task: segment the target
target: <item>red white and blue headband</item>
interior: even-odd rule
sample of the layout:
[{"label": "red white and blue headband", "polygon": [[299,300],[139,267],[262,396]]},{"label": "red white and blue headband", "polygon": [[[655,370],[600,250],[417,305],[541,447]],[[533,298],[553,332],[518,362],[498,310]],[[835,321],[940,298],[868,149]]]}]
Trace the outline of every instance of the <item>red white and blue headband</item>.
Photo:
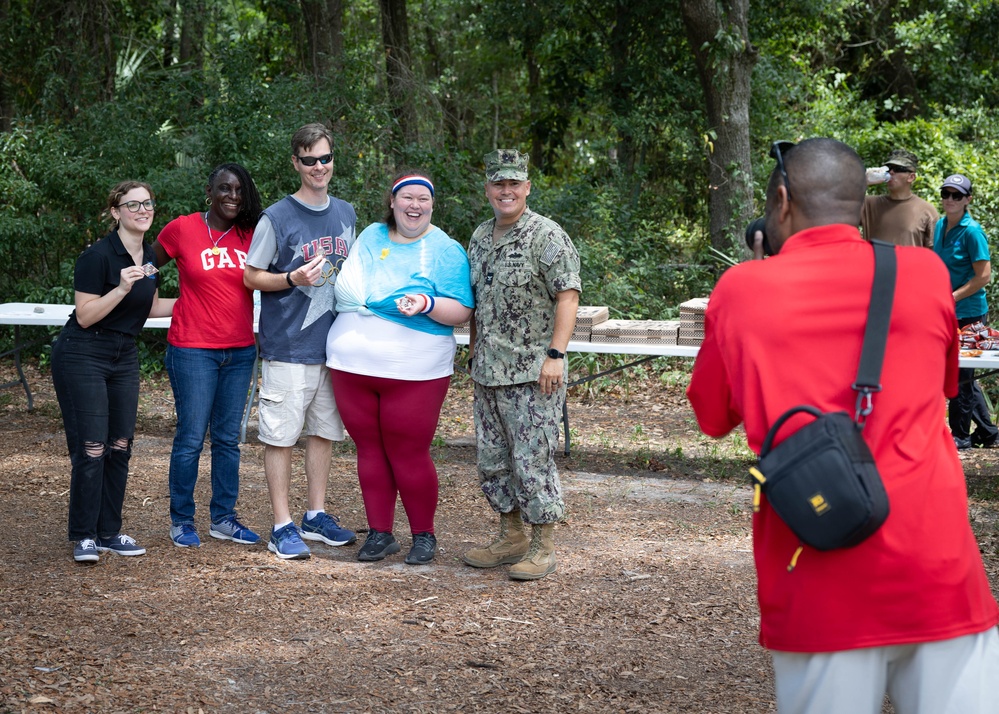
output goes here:
[{"label": "red white and blue headband", "polygon": [[402,187],[410,185],[420,185],[426,187],[434,198],[435,193],[434,187],[431,181],[425,177],[416,175],[409,175],[399,179],[393,184],[391,192],[394,196]]}]

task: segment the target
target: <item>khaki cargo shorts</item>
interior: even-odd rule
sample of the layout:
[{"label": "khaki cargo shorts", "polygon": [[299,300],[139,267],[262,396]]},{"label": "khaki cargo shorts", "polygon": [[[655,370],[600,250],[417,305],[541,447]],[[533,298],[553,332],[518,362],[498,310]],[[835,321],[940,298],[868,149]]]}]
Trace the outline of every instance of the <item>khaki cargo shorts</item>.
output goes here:
[{"label": "khaki cargo shorts", "polygon": [[258,404],[259,440],[265,444],[282,447],[293,446],[303,433],[303,426],[306,434],[336,441],[344,441],[345,431],[334,398],[329,369],[323,364],[301,364],[262,360],[262,380]]}]

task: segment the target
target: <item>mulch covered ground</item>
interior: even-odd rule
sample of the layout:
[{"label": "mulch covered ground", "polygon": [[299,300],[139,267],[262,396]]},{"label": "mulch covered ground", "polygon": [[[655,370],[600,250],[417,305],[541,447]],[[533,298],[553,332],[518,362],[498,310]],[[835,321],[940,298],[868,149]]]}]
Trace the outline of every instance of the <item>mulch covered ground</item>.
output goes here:
[{"label": "mulch covered ground", "polygon": [[[407,566],[408,526],[400,508],[396,530],[404,552],[372,565],[356,561],[357,545],[335,549],[316,543],[310,561],[279,561],[261,545],[247,547],[207,538],[208,471],[203,468],[197,492],[202,548],[176,549],[168,538],[167,470],[173,429],[173,399],[164,377],[145,380],[125,513],[125,530],[149,549],[143,558],[104,555],[95,567],[75,564],[65,534],[69,466],[59,413],[46,371],[28,370],[36,395],[35,411],[27,413],[23,392],[0,391],[0,521],[5,525],[0,553],[0,711],[170,712],[774,712],[770,661],[756,642],[757,617],[751,556],[749,493],[742,476],[750,455],[738,436],[713,442],[698,433],[682,396],[683,373],[642,371],[576,388],[570,398],[573,453],[560,461],[571,517],[556,529],[559,570],[540,582],[510,582],[504,568],[476,571],[459,560],[464,549],[489,541],[496,523],[476,484],[469,384],[458,376],[445,407],[434,452],[442,483],[437,529],[441,550],[432,566]],[[243,451],[240,515],[261,534],[271,526],[261,448],[252,429]],[[365,526],[350,442],[336,448],[327,507],[357,531]],[[993,501],[975,499],[971,512],[994,584],[999,582]],[[999,449],[964,455],[977,494],[993,489]],[[304,507],[305,480],[298,455],[292,487],[293,513]],[[13,369],[0,365],[0,382],[12,378]]]}]

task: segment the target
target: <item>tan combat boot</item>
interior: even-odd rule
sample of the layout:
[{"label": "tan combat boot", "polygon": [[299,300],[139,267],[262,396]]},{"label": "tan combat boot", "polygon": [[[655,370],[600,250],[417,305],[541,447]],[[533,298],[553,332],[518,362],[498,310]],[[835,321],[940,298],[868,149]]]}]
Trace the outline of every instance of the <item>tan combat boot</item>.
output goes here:
[{"label": "tan combat boot", "polygon": [[510,578],[516,580],[533,580],[542,578],[556,570],[556,562],[553,536],[554,524],[533,524],[532,529],[532,535],[529,549],[523,559],[512,566],[509,573]]},{"label": "tan combat boot", "polygon": [[500,514],[500,531],[496,540],[486,547],[473,549],[465,553],[463,558],[466,563],[474,567],[483,568],[491,568],[504,564],[517,563],[528,551],[530,543],[524,531],[520,511]]}]

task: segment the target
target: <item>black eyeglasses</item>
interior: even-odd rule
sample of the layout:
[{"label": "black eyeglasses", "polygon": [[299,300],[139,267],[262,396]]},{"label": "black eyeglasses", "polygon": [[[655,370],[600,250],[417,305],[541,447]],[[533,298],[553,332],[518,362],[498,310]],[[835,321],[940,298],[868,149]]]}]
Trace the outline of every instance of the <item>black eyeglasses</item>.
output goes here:
[{"label": "black eyeglasses", "polygon": [[943,188],[940,192],[941,199],[947,199],[956,200],[960,201],[967,197],[967,195],[957,191],[950,191]]},{"label": "black eyeglasses", "polygon": [[914,173],[914,171],[905,167],[900,166],[892,164],[887,164],[888,170],[893,173]]},{"label": "black eyeglasses", "polygon": [[310,167],[315,165],[317,161],[323,165],[329,164],[333,158],[333,153],[331,152],[318,157],[310,156],[301,156],[295,155],[298,160],[304,165]]},{"label": "black eyeglasses", "polygon": [[796,145],[794,142],[779,140],[772,143],[769,156],[775,159],[777,163],[777,167],[782,177],[788,198],[790,200],[790,188],[788,175],[784,164],[783,155]]},{"label": "black eyeglasses", "polygon": [[152,211],[155,207],[155,201],[152,199],[148,199],[143,201],[130,201],[116,205],[117,208],[126,207],[130,213],[134,213],[138,212],[141,206],[147,210]]}]

